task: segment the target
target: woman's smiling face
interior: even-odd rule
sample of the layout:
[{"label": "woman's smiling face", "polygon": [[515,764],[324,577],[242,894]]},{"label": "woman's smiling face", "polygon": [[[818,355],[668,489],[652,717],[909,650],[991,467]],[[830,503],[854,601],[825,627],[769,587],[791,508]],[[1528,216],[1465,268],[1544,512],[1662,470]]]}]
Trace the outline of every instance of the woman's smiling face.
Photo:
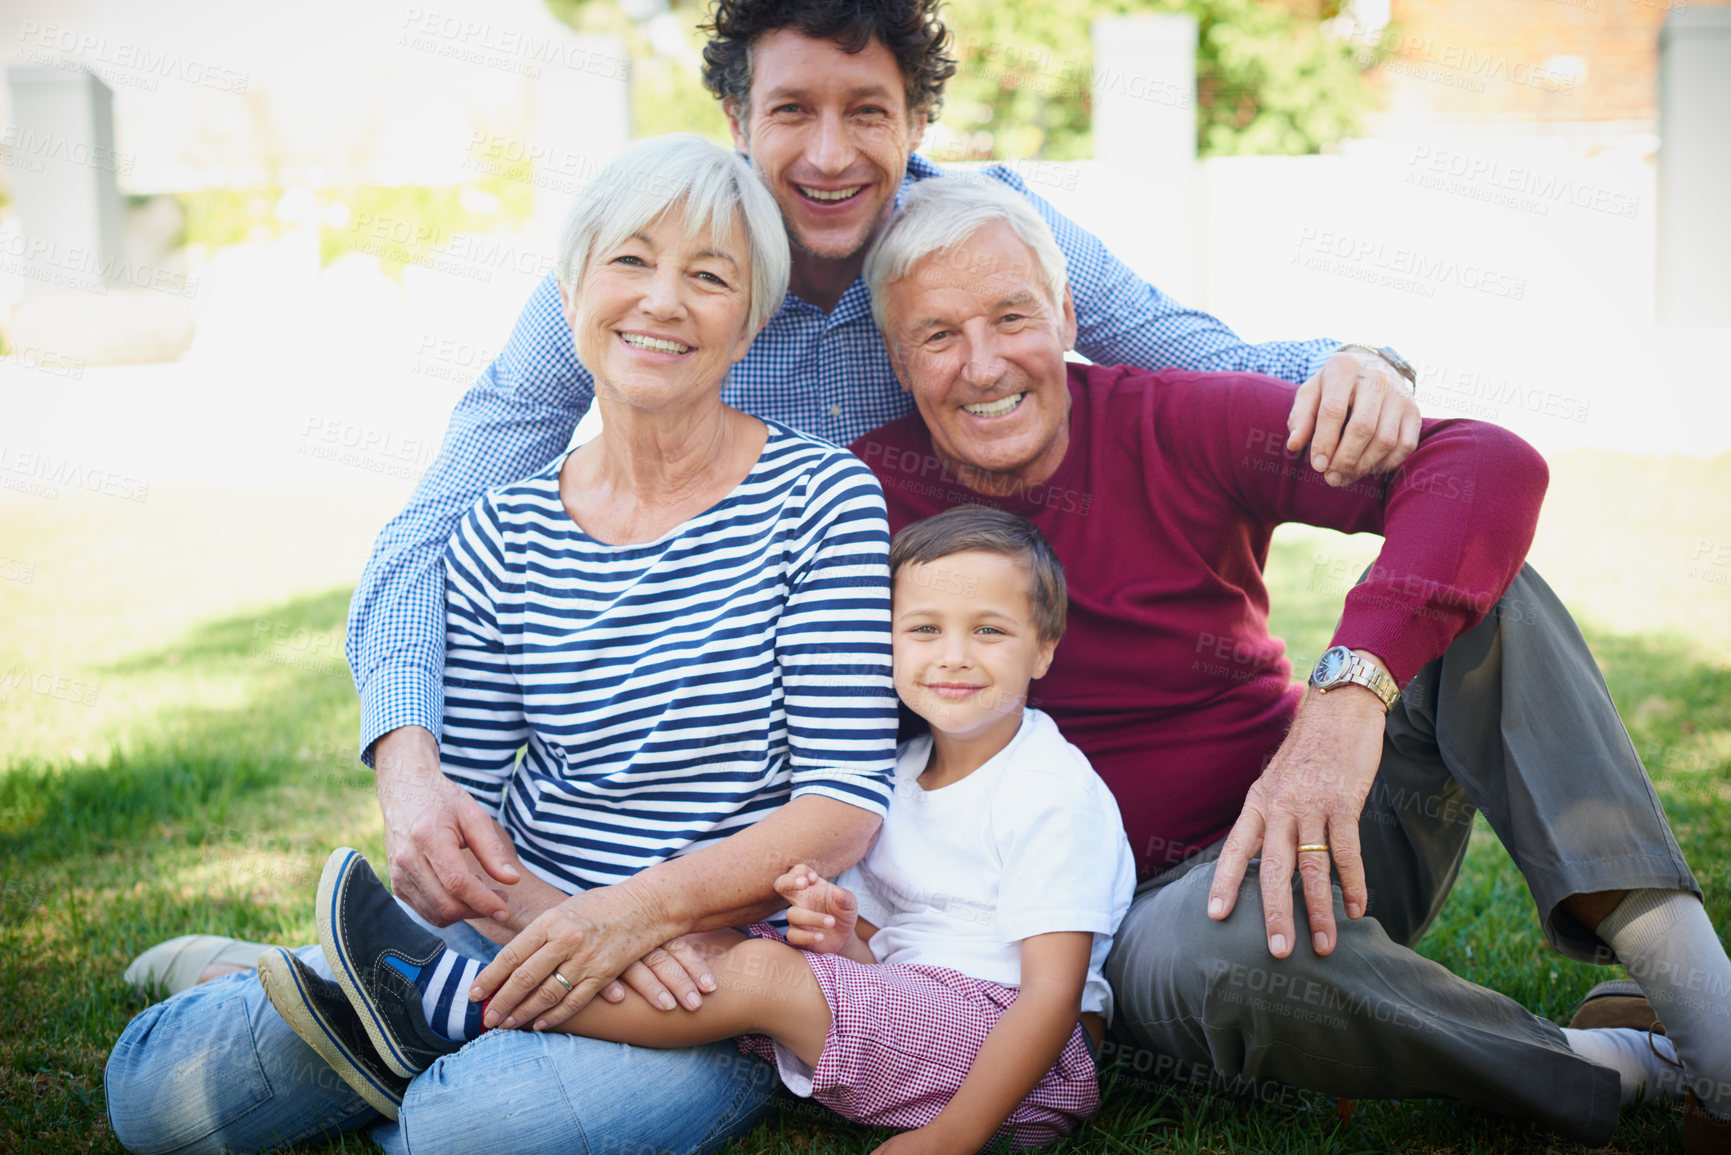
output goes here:
[{"label": "woman's smiling face", "polygon": [[719,390],[731,364],[744,356],[754,334],[749,331],[751,260],[745,227],[736,216],[723,242],[718,246],[706,221],[691,229],[679,204],[610,248],[595,248],[572,296],[561,293],[580,362],[594,375],[597,399],[647,410],[682,405]]}]

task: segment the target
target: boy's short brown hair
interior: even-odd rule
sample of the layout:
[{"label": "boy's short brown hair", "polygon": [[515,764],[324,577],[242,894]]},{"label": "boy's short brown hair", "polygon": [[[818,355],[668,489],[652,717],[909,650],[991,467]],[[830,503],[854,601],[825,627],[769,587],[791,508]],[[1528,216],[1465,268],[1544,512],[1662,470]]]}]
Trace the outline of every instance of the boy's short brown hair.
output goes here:
[{"label": "boy's short brown hair", "polygon": [[1048,540],[1034,524],[1023,517],[990,507],[970,504],[956,507],[905,527],[893,537],[889,554],[892,584],[902,567],[911,564],[926,564],[954,554],[977,550],[1010,557],[1022,561],[1029,575],[1029,600],[1033,618],[1041,640],[1056,643],[1063,635],[1066,625],[1067,589],[1062,566]]}]

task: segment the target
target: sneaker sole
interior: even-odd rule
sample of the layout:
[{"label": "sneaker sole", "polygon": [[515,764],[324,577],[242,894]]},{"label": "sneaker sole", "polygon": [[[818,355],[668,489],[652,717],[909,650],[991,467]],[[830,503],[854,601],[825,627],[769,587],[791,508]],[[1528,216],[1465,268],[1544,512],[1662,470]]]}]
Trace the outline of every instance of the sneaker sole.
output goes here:
[{"label": "sneaker sole", "polygon": [[390,1120],[398,1120],[400,1101],[392,1089],[381,1084],[352,1057],[335,1030],[313,1005],[284,949],[268,948],[258,959],[259,980],[274,1007],[295,1032],[316,1051],[344,1081],[372,1107]]},{"label": "sneaker sole", "polygon": [[253,968],[257,958],[270,945],[218,935],[196,934],[177,937],[155,945],[134,959],[125,970],[123,979],[141,993],[153,998],[160,991],[165,998],[196,985],[204,970],[215,963]]},{"label": "sneaker sole", "polygon": [[358,851],[348,848],[339,848],[330,856],[321,875],[317,898],[317,919],[321,946],[337,982],[359,1015],[363,1026],[383,1062],[396,1074],[412,1079],[424,1070],[409,1065],[395,1042],[383,1028],[383,1018],[354,973],[346,943],[340,932],[340,923],[336,916],[337,896],[354,863],[362,857]]}]

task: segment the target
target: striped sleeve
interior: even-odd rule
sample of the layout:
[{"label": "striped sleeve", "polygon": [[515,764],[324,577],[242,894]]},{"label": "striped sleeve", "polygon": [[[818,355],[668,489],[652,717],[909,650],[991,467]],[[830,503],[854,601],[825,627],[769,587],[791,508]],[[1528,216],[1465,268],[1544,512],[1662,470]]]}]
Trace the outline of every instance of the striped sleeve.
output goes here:
[{"label": "striped sleeve", "polygon": [[503,539],[493,497],[484,498],[462,519],[451,541],[445,565],[446,654],[444,672],[444,718],[440,744],[442,769],[447,777],[465,788],[497,817],[502,813],[503,795],[518,752],[528,737],[521,687],[509,660],[496,615],[500,594],[506,584]]},{"label": "striped sleeve", "polygon": [[887,522],[881,488],[867,467],[849,454],[832,453],[809,473],[803,495],[804,507],[786,547],[789,594],[776,628],[776,651],[785,710],[794,797],[818,793],[883,815],[890,797],[897,718],[891,668]]}]

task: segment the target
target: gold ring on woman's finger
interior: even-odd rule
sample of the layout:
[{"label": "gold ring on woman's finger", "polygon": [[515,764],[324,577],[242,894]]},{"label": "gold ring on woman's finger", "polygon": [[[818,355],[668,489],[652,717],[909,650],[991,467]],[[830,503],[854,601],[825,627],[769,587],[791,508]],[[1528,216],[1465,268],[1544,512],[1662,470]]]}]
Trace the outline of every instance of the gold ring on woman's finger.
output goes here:
[{"label": "gold ring on woman's finger", "polygon": [[569,994],[573,989],[573,985],[567,980],[556,970],[552,972],[551,977],[557,981],[564,989]]},{"label": "gold ring on woman's finger", "polygon": [[1296,848],[1299,853],[1313,852],[1330,853],[1331,849],[1327,843],[1313,843],[1311,844],[1301,844]]}]

